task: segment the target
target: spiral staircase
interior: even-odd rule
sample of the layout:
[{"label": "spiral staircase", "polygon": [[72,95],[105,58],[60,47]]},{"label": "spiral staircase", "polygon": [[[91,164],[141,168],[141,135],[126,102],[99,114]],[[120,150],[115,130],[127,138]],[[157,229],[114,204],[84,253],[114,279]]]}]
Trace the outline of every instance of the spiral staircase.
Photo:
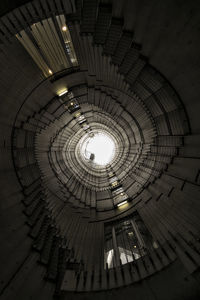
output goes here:
[{"label": "spiral staircase", "polygon": [[[199,45],[197,24],[200,18],[197,1],[178,3],[171,1],[150,1],[38,0],[29,2],[6,4],[0,22],[1,90],[2,100],[0,105],[1,123],[1,223],[1,299],[71,299],[141,299],[198,299],[200,294],[199,285],[200,246],[199,233],[200,226],[199,193],[200,178],[198,97],[199,93],[198,78],[200,72],[198,54]],[[81,151],[83,139],[95,133],[107,133],[115,143],[115,155],[109,165],[100,167],[84,158]],[[130,221],[133,227],[140,222],[144,228],[133,231],[137,238],[138,255],[124,263],[119,256],[118,225]],[[115,262],[111,268],[106,260],[106,251],[114,251]],[[67,47],[64,37],[66,29],[70,38],[71,48]],[[152,241],[141,244],[142,235]],[[39,39],[44,31],[49,40]],[[110,237],[114,246],[106,248]],[[123,197],[115,196],[118,188]],[[110,181],[115,177],[116,187]]]}]

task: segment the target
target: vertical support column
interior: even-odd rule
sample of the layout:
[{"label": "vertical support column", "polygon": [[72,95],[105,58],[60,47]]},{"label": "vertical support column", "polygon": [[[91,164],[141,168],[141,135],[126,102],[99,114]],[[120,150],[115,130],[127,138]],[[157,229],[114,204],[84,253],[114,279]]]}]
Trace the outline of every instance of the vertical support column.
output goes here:
[{"label": "vertical support column", "polygon": [[121,264],[120,257],[119,248],[118,250],[116,235],[114,225],[112,228],[112,237],[113,243],[114,253],[114,257],[116,264],[116,266],[120,266]]},{"label": "vertical support column", "polygon": [[131,219],[131,223],[132,225],[137,238],[140,249],[144,250],[143,249],[145,248],[145,244],[143,239],[138,229],[137,225],[133,219]]}]

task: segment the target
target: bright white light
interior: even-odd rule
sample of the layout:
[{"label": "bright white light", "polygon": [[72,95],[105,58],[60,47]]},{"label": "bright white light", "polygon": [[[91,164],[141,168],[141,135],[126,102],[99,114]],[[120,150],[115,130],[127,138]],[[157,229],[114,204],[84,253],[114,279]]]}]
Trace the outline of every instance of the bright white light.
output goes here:
[{"label": "bright white light", "polygon": [[75,58],[71,58],[71,62],[74,63],[76,62],[76,59]]},{"label": "bright white light", "polygon": [[127,264],[125,263],[131,262],[133,261],[133,257],[131,251],[120,247],[118,247],[120,255],[120,257],[122,264]]},{"label": "bright white light", "polygon": [[122,202],[116,205],[119,207],[125,204],[127,204],[127,201],[126,200]]},{"label": "bright white light", "polygon": [[107,260],[106,261],[108,265],[108,268],[112,268],[111,267],[113,261],[114,255],[114,250],[112,249],[106,253],[107,255]]},{"label": "bright white light", "polygon": [[109,135],[102,133],[94,133],[93,137],[88,137],[84,142],[81,150],[86,159],[88,159],[92,160],[95,164],[103,166],[107,165],[113,159],[115,152],[115,144],[113,140]]},{"label": "bright white light", "polygon": [[62,29],[62,31],[67,31],[67,27],[65,26],[63,26]]},{"label": "bright white light", "polygon": [[58,96],[60,97],[67,93],[69,91],[66,89],[58,92]]}]

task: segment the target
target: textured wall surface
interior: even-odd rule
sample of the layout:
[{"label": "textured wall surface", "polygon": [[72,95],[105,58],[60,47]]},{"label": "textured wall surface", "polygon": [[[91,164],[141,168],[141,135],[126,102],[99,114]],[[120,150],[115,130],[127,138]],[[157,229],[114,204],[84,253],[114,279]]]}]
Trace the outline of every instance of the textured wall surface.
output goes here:
[{"label": "textured wall surface", "polygon": [[[38,1],[27,5],[29,12],[25,15],[25,9],[21,8],[21,14],[16,10],[0,20],[0,89],[1,93],[0,108],[0,272],[1,299],[7,300],[24,299],[52,299],[56,289],[62,299],[152,299],[158,300],[173,299],[195,300],[200,298],[199,282],[200,248],[199,240],[200,222],[199,190],[200,178],[200,124],[199,120],[200,102],[200,57],[200,1],[157,0],[97,1]],[[90,115],[89,106],[94,104],[110,114],[126,132],[134,151],[140,151],[132,145],[137,140],[139,144],[142,140],[139,132],[128,113],[135,113],[146,142],[141,151],[146,160],[139,165],[139,171],[127,173],[129,162],[120,167],[128,174],[123,186],[134,198],[127,211],[106,210],[111,204],[106,200],[107,194],[92,192],[78,184],[75,177],[70,175],[67,190],[63,184],[66,169],[55,176],[54,170],[60,165],[52,161],[55,168],[50,168],[48,151],[52,136],[57,135],[57,140],[51,149],[60,155],[59,147],[67,140],[72,131],[77,132],[77,127],[69,117],[65,117],[65,110],[57,99],[52,105],[47,105],[56,95],[57,90],[66,83],[78,98],[86,116],[96,122],[95,117]],[[66,74],[54,81],[45,78],[41,71],[14,35],[36,19],[43,19],[64,10],[69,19],[70,31],[81,69],[70,74]],[[124,268],[125,276],[119,268],[108,276],[103,268],[104,242],[104,223],[128,215],[136,210],[161,248],[141,265]],[[76,276],[73,268],[85,266],[81,279],[61,285],[64,275],[62,258],[69,255],[73,270],[71,277]],[[0,8],[1,16],[28,1],[2,1]],[[141,112],[144,107],[130,105],[136,94],[146,106],[144,116]],[[68,131],[57,132],[69,121]],[[105,124],[109,124],[103,115],[100,119]],[[130,162],[135,157],[130,153]],[[97,281],[100,275],[102,284]],[[106,10],[100,6],[106,4]],[[61,155],[61,167],[64,165]],[[165,87],[170,97],[166,96]],[[151,163],[156,158],[156,164]],[[98,272],[102,267],[102,274]]]}]

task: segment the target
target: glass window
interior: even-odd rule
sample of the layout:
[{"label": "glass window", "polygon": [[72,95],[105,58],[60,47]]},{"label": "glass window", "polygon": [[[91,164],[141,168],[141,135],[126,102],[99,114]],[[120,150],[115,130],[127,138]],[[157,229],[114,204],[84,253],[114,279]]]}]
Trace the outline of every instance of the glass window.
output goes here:
[{"label": "glass window", "polygon": [[153,240],[151,235],[147,229],[144,223],[138,214],[135,214],[128,218],[130,219],[123,220],[117,223],[106,225],[105,230],[105,267],[110,268],[116,267],[124,264],[132,262],[138,259],[147,254],[147,250],[153,250],[155,242]]},{"label": "glass window", "polygon": [[64,15],[60,15],[55,17],[59,26],[55,26],[55,22],[52,18],[44,19],[41,21],[33,24],[25,30],[21,30],[16,36],[16,37],[30,55],[35,62],[42,71],[46,77],[50,76],[57,72],[73,66],[77,66],[78,64],[77,58],[75,52],[72,41],[69,28],[66,24]]}]

